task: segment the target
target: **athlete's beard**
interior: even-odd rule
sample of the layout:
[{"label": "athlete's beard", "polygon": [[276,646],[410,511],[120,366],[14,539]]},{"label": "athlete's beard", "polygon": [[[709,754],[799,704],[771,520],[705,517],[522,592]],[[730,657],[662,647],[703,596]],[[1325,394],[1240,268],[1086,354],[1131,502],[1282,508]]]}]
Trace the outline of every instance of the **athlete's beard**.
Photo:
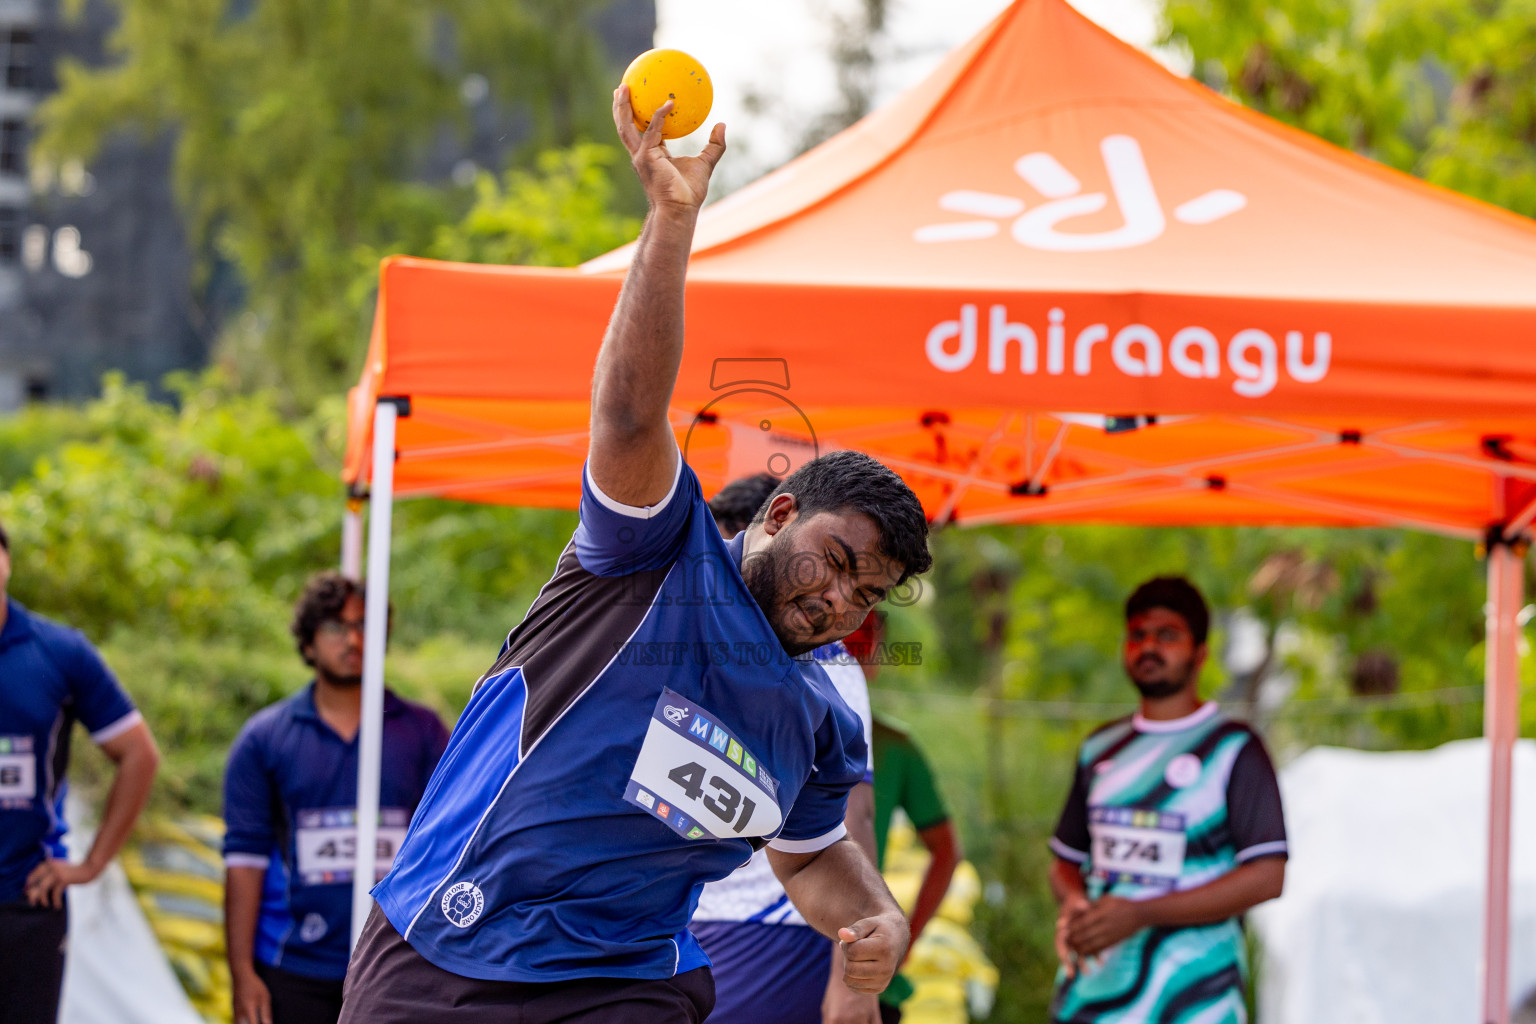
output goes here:
[{"label": "athlete's beard", "polygon": [[317,675],[322,676],[325,682],[339,688],[347,688],[359,686],[362,680],[361,674],[339,674],[317,667]]},{"label": "athlete's beard", "polygon": [[[1191,684],[1195,676],[1194,665],[1186,665],[1183,673],[1177,677],[1145,681],[1137,678],[1134,672],[1130,673],[1131,681],[1143,698],[1150,700],[1160,700],[1175,696]],[[1167,665],[1159,656],[1145,656],[1137,663],[1151,661],[1159,665]]]},{"label": "athlete's beard", "polygon": [[767,619],[784,649],[793,657],[815,649],[819,645],[805,642],[803,638],[786,634],[782,623],[788,603],[784,596],[792,554],[789,549],[787,532],[781,532],[774,543],[761,552],[744,558],[741,568],[744,582]]},{"label": "athlete's beard", "polygon": [[1185,688],[1187,681],[1174,681],[1168,680],[1145,683],[1136,680],[1132,680],[1142,697],[1151,700],[1158,700],[1174,696]]}]

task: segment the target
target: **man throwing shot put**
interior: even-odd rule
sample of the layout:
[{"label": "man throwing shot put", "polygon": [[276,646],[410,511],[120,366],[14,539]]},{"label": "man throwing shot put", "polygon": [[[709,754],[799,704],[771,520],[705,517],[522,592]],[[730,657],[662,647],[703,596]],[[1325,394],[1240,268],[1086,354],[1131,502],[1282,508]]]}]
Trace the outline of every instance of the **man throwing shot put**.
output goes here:
[{"label": "man throwing shot put", "polygon": [[896,474],[858,452],[839,452],[803,466],[759,519],[729,545],[720,537],[692,471],[682,461],[666,414],[683,347],[684,276],[698,211],[726,142],[719,124],[698,158],[671,158],[660,141],[665,104],[643,136],[634,128],[627,89],[614,96],[614,118],[652,207],[596,364],[580,524],[542,592],[475,689],[420,805],[350,964],[343,1022],[608,1022],[675,1024],[703,1021],[714,1003],[708,961],[686,926],[703,883],[726,876],[766,843],[774,870],[810,925],[843,943],[848,985],[871,994],[887,985],[907,946],[907,922],[867,857],[845,837],[845,795],[866,773],[863,730],[817,665],[794,657],[849,634],[890,589],[930,566],[923,509]]},{"label": "man throwing shot put", "polygon": [[1050,883],[1061,906],[1056,943],[1062,962],[1051,1010],[1053,1024],[1245,1024],[1246,951],[1240,916],[1257,904],[1281,895],[1288,847],[1274,768],[1256,734],[1198,697],[1198,676],[1207,654],[1209,615],[1204,599],[1186,579],[1166,577],[1145,582],[1127,599],[1123,666],[1141,696],[1139,713],[1099,728],[1082,743],[1073,785],[1050,846],[1056,856]]}]

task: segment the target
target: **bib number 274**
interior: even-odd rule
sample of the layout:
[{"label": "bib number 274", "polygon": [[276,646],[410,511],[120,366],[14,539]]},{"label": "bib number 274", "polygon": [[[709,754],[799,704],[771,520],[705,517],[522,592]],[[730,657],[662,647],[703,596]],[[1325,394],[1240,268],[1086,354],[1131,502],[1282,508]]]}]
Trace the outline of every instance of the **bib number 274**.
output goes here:
[{"label": "bib number 274", "polygon": [[[756,803],[720,775],[712,775],[702,764],[690,762],[673,768],[668,774],[668,778],[679,786],[691,800],[697,800],[709,811],[727,825],[731,826],[734,833],[740,834],[749,823],[756,808]],[[706,785],[713,792],[705,794]]]}]

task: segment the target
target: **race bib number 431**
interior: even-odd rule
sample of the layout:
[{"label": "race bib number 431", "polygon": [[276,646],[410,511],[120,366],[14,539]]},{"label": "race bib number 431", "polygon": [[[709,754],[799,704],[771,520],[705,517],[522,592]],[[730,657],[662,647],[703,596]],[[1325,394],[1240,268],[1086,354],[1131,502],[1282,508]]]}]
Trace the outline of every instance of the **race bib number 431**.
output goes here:
[{"label": "race bib number 431", "polygon": [[1180,814],[1128,808],[1091,807],[1089,828],[1092,839],[1091,861],[1094,872],[1111,877],[1124,876],[1137,883],[1169,886],[1182,875],[1187,841],[1184,816]]},{"label": "race bib number 431", "polygon": [[[355,864],[357,836],[355,809],[351,808],[302,809],[295,814],[296,867],[300,882],[305,885],[338,883],[351,881]],[[380,822],[377,832],[375,869],[376,881],[387,874],[407,830],[410,815],[404,808],[382,808],[380,812]]]},{"label": "race bib number 431", "polygon": [[776,796],[777,783],[762,764],[714,714],[666,688],[656,706],[642,747],[626,789],[625,799],[663,821],[686,839],[759,838],[776,834],[783,822]]}]

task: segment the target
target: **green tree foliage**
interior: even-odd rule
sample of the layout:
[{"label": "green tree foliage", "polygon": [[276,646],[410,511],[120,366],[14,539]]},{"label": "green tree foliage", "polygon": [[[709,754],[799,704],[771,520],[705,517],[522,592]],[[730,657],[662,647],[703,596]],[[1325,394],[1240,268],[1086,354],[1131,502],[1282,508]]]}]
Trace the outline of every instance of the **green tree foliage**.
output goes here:
[{"label": "green tree foliage", "polygon": [[[237,730],[254,711],[302,685],[308,676],[286,631],[293,602],[311,572],[338,563],[342,491],[337,479],[344,421],[339,401],[297,421],[284,416],[273,393],[236,394],[213,374],[173,380],[178,406],[151,402],[142,388],[108,377],[102,397],[81,407],[36,409],[0,424],[0,440],[8,455],[0,482],[0,520],[11,534],[14,570],[10,593],[32,609],[74,626],[98,644],[145,712],[166,754],[161,800],[216,813],[223,758]],[[401,503],[396,521],[393,599],[397,609],[391,684],[431,702],[451,720],[540,586],[575,524],[569,513],[460,506],[426,501]]]},{"label": "green tree foliage", "polygon": [[500,182],[484,172],[476,180],[474,205],[457,226],[440,228],[427,254],[441,259],[502,264],[569,266],[622,245],[638,235],[641,220],[615,212],[616,199],[611,170],[619,160],[618,147],[586,143],[564,150],[550,150],[539,155],[534,171],[511,168]]},{"label": "green tree foliage", "polygon": [[1531,217],[1536,215],[1536,13],[1528,0],[1288,0],[1263,4],[1246,0],[1169,0],[1165,10],[1166,40],[1189,47],[1194,56],[1196,76],[1251,107],[1398,168]]},{"label": "green tree foliage", "polygon": [[248,290],[250,311],[230,345],[242,377],[255,384],[282,383],[306,406],[345,383],[361,356],[368,317],[367,296],[379,256],[392,251],[425,251],[443,222],[455,220],[463,197],[456,191],[416,180],[429,147],[467,120],[461,84],[476,75],[505,109],[525,112],[535,146],[566,145],[604,130],[609,62],[589,25],[601,0],[379,0],[364,7],[338,0],[113,0],[122,20],[109,45],[115,62],[98,69],[67,61],[59,68],[61,89],[41,108],[38,152],[45,161],[92,156],[110,135],[126,127],[174,134],[176,184],[196,246],[234,264]]}]

